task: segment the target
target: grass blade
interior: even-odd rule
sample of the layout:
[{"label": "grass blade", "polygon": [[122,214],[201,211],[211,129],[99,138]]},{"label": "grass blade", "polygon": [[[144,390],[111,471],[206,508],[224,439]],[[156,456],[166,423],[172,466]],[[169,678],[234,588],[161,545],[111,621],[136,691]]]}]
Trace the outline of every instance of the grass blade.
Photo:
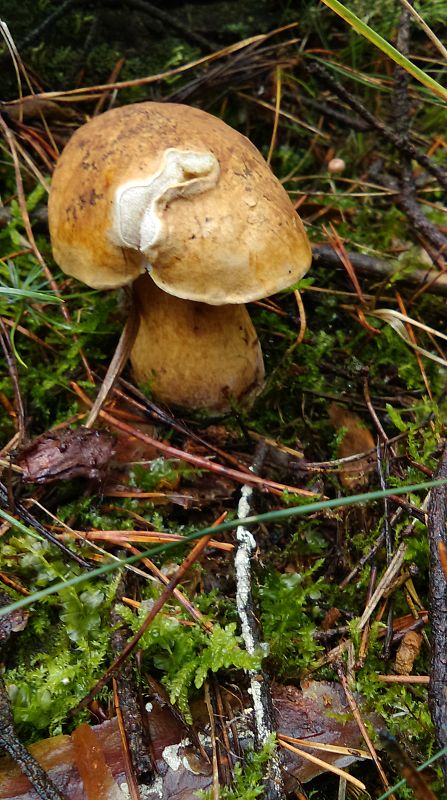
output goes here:
[{"label": "grass blade", "polygon": [[394,61],[408,72],[417,80],[442,99],[447,100],[447,89],[441,85],[399,52],[399,51],[359,18],[338,0],[322,0],[323,3],[347,22],[355,31],[363,36],[367,39]]},{"label": "grass blade", "polygon": [[17,298],[23,298],[35,302],[59,304],[63,301],[56,296],[48,293],[35,291],[24,289],[9,287],[4,287],[0,286],[0,295],[5,295]]},{"label": "grass blade", "polygon": [[[349,505],[377,500],[394,495],[406,494],[447,484],[447,479],[438,479],[411,485],[397,487],[322,501],[308,503],[279,510],[256,515],[242,519],[227,520],[217,526],[212,526],[185,537],[180,544],[185,544],[210,534],[216,535],[221,531],[235,528],[242,524],[246,526],[253,525],[263,522],[276,521],[328,509],[338,508]],[[133,564],[146,557],[150,558],[173,547],[178,547],[180,542],[172,542],[148,549],[128,558],[107,563],[98,568],[50,586],[0,609],[0,617],[13,611],[30,605],[37,601],[62,590],[108,573],[128,564]],[[0,517],[23,533],[31,533],[25,525],[0,508]]]}]

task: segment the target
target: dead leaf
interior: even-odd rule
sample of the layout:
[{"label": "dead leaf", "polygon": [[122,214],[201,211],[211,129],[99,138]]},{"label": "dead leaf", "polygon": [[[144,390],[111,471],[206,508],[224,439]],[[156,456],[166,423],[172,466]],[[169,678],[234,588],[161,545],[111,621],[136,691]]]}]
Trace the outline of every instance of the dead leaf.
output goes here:
[{"label": "dead leaf", "polygon": [[113,451],[114,439],[112,435],[102,430],[90,430],[82,427],[75,429],[62,429],[47,433],[37,439],[21,451],[15,462],[23,471],[23,481],[41,484],[61,480],[67,480],[80,477],[96,480],[103,479],[108,470]]},{"label": "dead leaf", "polygon": [[[341,460],[375,449],[375,442],[371,433],[358,415],[342,407],[335,403],[331,403],[328,409],[329,417],[334,427],[338,431],[345,429],[343,436],[337,449],[337,457]],[[375,453],[371,455],[345,464],[339,474],[340,481],[345,488],[364,487],[368,482],[367,474],[375,468]]]}]

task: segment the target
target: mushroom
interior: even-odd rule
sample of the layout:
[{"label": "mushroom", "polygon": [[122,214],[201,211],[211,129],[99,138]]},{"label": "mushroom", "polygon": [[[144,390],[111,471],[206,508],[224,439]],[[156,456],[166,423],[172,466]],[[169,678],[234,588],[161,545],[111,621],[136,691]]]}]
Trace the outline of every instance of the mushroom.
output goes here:
[{"label": "mushroom", "polygon": [[65,148],[54,171],[49,203],[49,223],[54,256],[62,270],[95,288],[115,288],[135,282],[134,293],[140,314],[140,326],[130,357],[137,382],[150,382],[154,396],[174,405],[220,411],[228,409],[233,401],[247,402],[261,389],[264,372],[260,345],[244,304],[273,294],[294,284],[310,267],[311,251],[303,226],[285,191],[253,144],[219,119],[196,108],[176,104],[145,102],[107,111],[78,129]]}]

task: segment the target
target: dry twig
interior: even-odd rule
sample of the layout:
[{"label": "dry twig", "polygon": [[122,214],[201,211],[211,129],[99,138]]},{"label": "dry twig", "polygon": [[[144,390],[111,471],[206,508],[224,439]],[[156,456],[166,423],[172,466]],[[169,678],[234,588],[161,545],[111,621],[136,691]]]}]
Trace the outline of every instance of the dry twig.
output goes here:
[{"label": "dry twig", "polygon": [[401,152],[416,161],[438,180],[443,187],[447,190],[447,172],[439,166],[430,158],[411,143],[400,136],[391,128],[376,117],[335,79],[331,73],[320,63],[313,61],[307,64],[309,73],[318,77],[340,98],[361,117],[367,121],[378,133],[383,139],[392,144]]}]

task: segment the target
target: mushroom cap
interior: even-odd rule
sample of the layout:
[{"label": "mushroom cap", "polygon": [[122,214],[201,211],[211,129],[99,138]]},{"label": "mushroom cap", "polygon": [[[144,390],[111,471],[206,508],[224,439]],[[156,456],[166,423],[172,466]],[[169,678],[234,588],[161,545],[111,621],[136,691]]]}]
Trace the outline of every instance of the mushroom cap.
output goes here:
[{"label": "mushroom cap", "polygon": [[140,327],[130,355],[134,376],[138,384],[149,383],[155,397],[165,403],[195,409],[205,409],[210,412],[224,412],[231,409],[232,403],[248,404],[262,388],[264,375],[263,359],[258,338],[245,305],[215,306],[177,298],[159,289],[149,276],[145,275],[136,280],[134,293],[140,316]]},{"label": "mushroom cap", "polygon": [[75,132],[58,161],[53,178],[49,203],[49,225],[55,259],[63,271],[96,288],[112,288],[128,284],[147,270],[160,288],[178,297],[213,304],[243,303],[272,294],[290,286],[306,272],[311,263],[311,251],[302,223],[285,191],[259,152],[249,140],[217,118],[199,109],[177,104],[145,102],[114,109],[92,119]]}]

